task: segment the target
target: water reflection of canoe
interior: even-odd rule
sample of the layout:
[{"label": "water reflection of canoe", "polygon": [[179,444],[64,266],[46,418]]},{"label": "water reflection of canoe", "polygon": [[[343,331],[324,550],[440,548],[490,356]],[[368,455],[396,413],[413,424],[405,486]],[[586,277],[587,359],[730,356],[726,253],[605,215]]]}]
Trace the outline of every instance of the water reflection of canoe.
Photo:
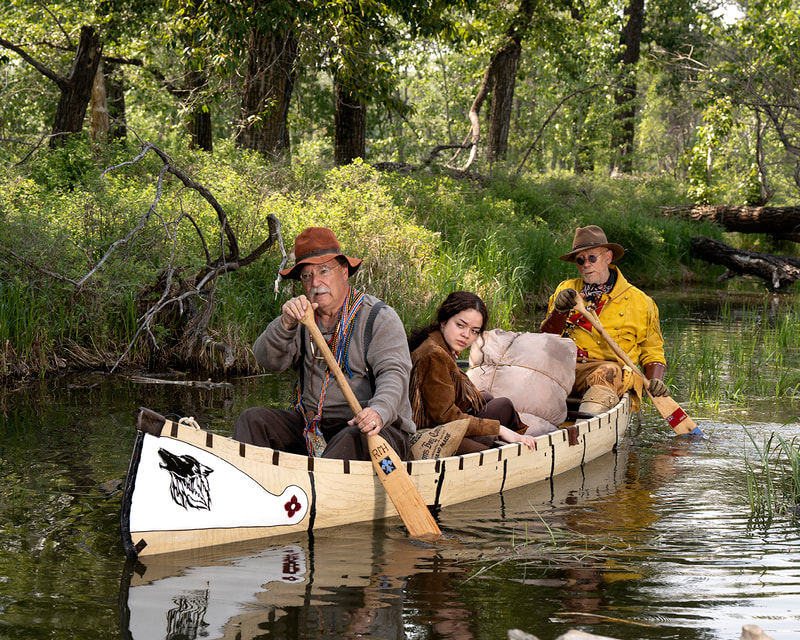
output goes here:
[{"label": "water reflection of canoe", "polygon": [[[313,458],[248,445],[187,425],[167,420],[138,430],[124,490],[121,521],[123,545],[127,558],[309,531],[385,518],[398,515],[369,462]],[[515,443],[469,455],[406,462],[408,472],[426,504],[434,510],[540,481],[581,465],[613,450],[627,429],[630,415],[630,399],[626,396],[607,413],[538,437],[536,451]]]},{"label": "water reflection of canoe", "polygon": [[[158,555],[127,562],[122,578],[120,595],[122,636],[131,640],[153,640],[161,638],[249,638],[264,637],[265,625],[275,624],[290,612],[330,605],[330,594],[336,589],[345,587],[367,592],[376,580],[373,576],[376,556],[369,547],[369,540],[375,540],[372,529],[366,523],[350,529],[347,536],[320,536],[311,546],[308,539],[266,549],[257,549],[253,542],[227,545],[189,552]],[[436,550],[410,546],[392,545],[394,561],[403,563],[392,575],[407,575],[414,570],[414,564]],[[379,600],[394,587],[399,592],[403,584],[381,575]],[[314,563],[314,553],[325,556],[325,562]],[[376,602],[378,608],[386,606]]]},{"label": "water reflection of canoe", "polygon": [[[299,637],[306,630],[304,637],[364,637],[405,638],[403,613],[412,597],[405,588],[411,582],[422,601],[414,603],[416,608],[431,611],[433,598],[444,581],[463,581],[470,568],[445,562],[449,549],[400,537],[388,537],[377,532],[373,522],[349,526],[346,536],[331,529],[314,536],[292,537],[290,543],[259,550],[253,541],[191,551],[145,557],[126,563],[120,586],[120,630],[124,640],[154,640],[178,638],[235,639],[243,640],[270,637]],[[461,558],[469,550],[452,538],[448,543]],[[451,587],[444,607],[455,607]]]}]

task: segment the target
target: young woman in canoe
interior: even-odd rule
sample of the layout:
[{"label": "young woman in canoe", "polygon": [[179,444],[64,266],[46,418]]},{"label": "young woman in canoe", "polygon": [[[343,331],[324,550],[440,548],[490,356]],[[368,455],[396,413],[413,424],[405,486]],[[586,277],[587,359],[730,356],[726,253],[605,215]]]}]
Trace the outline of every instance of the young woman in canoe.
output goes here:
[{"label": "young woman in canoe", "polygon": [[412,362],[412,369],[409,390],[413,419],[419,429],[429,428],[456,420],[468,418],[469,422],[465,437],[455,454],[463,454],[488,449],[497,438],[509,443],[520,442],[532,449],[536,439],[521,434],[525,429],[511,401],[507,398],[481,394],[468,377],[457,365],[456,358],[460,352],[468,348],[486,328],[488,321],[488,311],[481,298],[471,292],[457,291],[447,297],[438,310],[436,321],[426,327],[413,330],[408,339]]}]

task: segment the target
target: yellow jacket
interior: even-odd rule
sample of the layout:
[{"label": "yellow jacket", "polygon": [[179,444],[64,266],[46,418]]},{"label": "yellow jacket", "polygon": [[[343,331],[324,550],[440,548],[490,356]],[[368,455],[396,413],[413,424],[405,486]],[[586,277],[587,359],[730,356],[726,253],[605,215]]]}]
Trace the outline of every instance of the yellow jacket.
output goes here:
[{"label": "yellow jacket", "polygon": [[[616,266],[610,264],[609,268],[617,270],[617,281],[610,295],[603,295],[601,299],[602,307],[598,314],[598,318],[608,333],[628,355],[632,361],[642,367],[653,362],[665,364],[665,358],[657,304],[648,295],[628,282]],[[587,358],[618,362],[617,357],[599,334],[577,313],[571,313],[562,335],[572,338],[578,347],[578,359]],[[552,311],[555,297],[562,289],[571,288],[581,293],[584,283],[580,277],[563,281],[549,300],[548,313]]]}]

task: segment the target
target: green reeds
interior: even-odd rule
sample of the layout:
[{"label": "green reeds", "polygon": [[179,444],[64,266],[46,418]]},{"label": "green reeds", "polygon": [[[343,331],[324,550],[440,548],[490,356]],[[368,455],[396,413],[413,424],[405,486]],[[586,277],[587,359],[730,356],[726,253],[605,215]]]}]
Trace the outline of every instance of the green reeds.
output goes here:
[{"label": "green reeds", "polygon": [[800,513],[800,447],[797,437],[788,442],[778,433],[773,432],[760,447],[750,432],[745,428],[745,432],[755,447],[756,455],[756,463],[751,463],[745,451],[745,465],[747,476],[748,499],[753,517],[767,524],[777,515],[788,515],[796,519]]},{"label": "green reeds", "polygon": [[727,304],[721,308],[719,316],[709,330],[685,331],[668,336],[666,343],[668,347],[667,360],[672,370],[679,372],[680,395],[687,396],[694,402],[708,406],[721,403],[747,404],[755,398],[781,398],[800,395],[800,321],[792,303],[788,303],[777,310],[766,305],[762,307],[747,307],[736,312]]},{"label": "green reeds", "polygon": [[481,296],[489,307],[492,327],[510,328],[515,306],[524,295],[526,268],[514,251],[510,250],[503,237],[498,232],[493,232],[475,241],[464,236],[455,244],[443,243],[439,257],[439,264],[428,274],[433,294],[430,299],[432,308],[428,317],[420,320],[422,325],[431,321],[439,304],[454,290],[470,290]]}]

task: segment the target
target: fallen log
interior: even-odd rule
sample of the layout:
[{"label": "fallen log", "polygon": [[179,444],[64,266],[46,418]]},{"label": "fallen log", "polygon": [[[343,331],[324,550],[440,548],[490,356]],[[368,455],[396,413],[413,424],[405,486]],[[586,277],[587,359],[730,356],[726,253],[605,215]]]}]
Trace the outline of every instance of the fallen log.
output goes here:
[{"label": "fallen log", "polygon": [[715,264],[721,264],[729,270],[719,278],[720,280],[729,278],[735,275],[753,275],[767,281],[772,289],[777,290],[784,289],[792,285],[800,276],[800,259],[788,256],[782,256],[737,249],[719,241],[705,237],[693,237],[690,244],[691,254],[697,258]]},{"label": "fallen log", "polygon": [[209,379],[205,381],[199,380],[178,380],[136,375],[130,375],[126,377],[133,383],[159,385],[170,385],[185,386],[206,389],[233,389],[233,384],[226,382],[214,382]]},{"label": "fallen log", "polygon": [[708,205],[688,205],[682,206],[661,208],[664,216],[678,216],[697,221],[708,221],[716,223],[723,227],[728,231],[746,233],[764,233],[794,241],[800,243],[800,207],[795,206],[779,207],[750,206]]}]

